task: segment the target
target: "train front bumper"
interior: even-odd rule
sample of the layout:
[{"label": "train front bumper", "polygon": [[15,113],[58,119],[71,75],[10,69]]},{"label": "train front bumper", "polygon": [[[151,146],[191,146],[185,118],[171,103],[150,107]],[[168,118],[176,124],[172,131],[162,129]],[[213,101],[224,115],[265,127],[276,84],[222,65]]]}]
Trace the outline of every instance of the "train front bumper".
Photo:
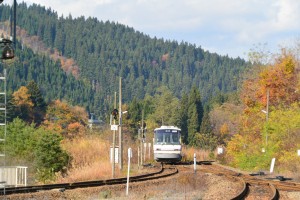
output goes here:
[{"label": "train front bumper", "polygon": [[154,159],[157,161],[180,161],[182,159],[181,152],[179,151],[154,151]]}]

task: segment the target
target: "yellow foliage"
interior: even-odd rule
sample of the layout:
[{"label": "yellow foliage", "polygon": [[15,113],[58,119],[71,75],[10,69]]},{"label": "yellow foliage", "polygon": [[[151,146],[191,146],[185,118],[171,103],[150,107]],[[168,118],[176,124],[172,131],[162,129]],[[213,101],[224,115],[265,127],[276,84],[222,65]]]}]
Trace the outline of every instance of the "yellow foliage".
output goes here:
[{"label": "yellow foliage", "polygon": [[278,160],[280,164],[280,165],[284,166],[285,170],[293,172],[299,172],[300,170],[300,158],[297,154],[296,149],[291,150],[293,151],[282,151],[281,153],[282,155]]},{"label": "yellow foliage", "polygon": [[228,144],[227,148],[228,154],[233,156],[241,150],[242,146],[243,137],[239,134],[235,134],[231,139],[229,143]]},{"label": "yellow foliage", "polygon": [[281,69],[287,74],[291,74],[294,73],[296,64],[295,59],[291,54],[285,54],[280,58],[278,60],[278,64]]},{"label": "yellow foliage", "polygon": [[221,135],[225,135],[229,133],[229,128],[227,124],[228,123],[224,123],[220,128],[220,131]]},{"label": "yellow foliage", "polygon": [[13,94],[15,105],[19,106],[21,105],[25,105],[31,107],[33,106],[33,104],[30,98],[30,94],[29,96],[27,87],[23,86],[21,86],[18,91],[14,92]]}]

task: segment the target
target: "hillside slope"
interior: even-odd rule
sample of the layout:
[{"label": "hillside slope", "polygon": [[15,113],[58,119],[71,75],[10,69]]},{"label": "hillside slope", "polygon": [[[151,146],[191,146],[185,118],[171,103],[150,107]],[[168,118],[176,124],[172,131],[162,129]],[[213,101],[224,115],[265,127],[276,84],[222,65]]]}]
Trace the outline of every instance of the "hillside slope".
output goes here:
[{"label": "hillside slope", "polygon": [[[51,53],[62,57],[70,62],[72,67],[64,67],[66,79],[73,79],[67,74],[72,74],[81,85],[64,90],[65,95],[74,103],[83,104],[90,111],[99,114],[100,110],[107,110],[112,103],[111,98],[118,89],[118,80],[121,75],[123,82],[123,102],[129,102],[133,97],[142,98],[147,94],[153,95],[158,87],[165,85],[179,98],[185,90],[187,93],[194,84],[198,87],[204,101],[215,94],[235,91],[238,86],[240,75],[249,64],[239,58],[232,59],[227,56],[221,56],[204,50],[200,47],[184,42],[171,41],[150,37],[127,26],[112,22],[104,22],[94,18],[86,18],[82,17],[73,19],[71,15],[59,17],[56,12],[34,4],[28,7],[24,2],[18,6],[17,19],[17,25],[33,38],[39,38]],[[7,21],[9,17],[9,7],[2,5],[0,9],[0,22]],[[39,79],[39,73],[32,77],[22,77],[24,83],[30,78]],[[20,38],[20,43],[24,46],[28,44]],[[51,80],[53,76],[49,76],[46,82]],[[64,66],[65,62],[55,63]],[[56,98],[55,94],[47,99]],[[80,87],[86,87],[91,89],[84,89]],[[81,90],[87,90],[84,94]],[[60,92],[59,87],[55,88]],[[42,82],[38,84],[48,84]]]}]

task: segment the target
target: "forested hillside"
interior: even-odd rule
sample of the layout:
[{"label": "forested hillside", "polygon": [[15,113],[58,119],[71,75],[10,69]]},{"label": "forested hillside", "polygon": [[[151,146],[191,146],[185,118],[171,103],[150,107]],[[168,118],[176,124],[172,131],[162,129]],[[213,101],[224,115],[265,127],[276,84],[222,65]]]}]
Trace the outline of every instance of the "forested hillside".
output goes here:
[{"label": "forested hillside", "polygon": [[[204,102],[213,95],[237,90],[240,75],[249,64],[239,58],[232,59],[227,56],[220,56],[188,43],[155,38],[151,38],[147,35],[124,25],[108,21],[104,22],[100,19],[83,17],[75,18],[71,16],[58,16],[56,12],[38,5],[28,6],[24,3],[18,4],[17,20],[19,45],[17,49],[17,60],[8,68],[9,74],[8,87],[13,90],[33,79],[39,86],[43,92],[46,100],[55,99],[66,99],[74,104],[79,104],[85,106],[89,112],[93,112],[100,115],[111,106],[113,94],[118,90],[118,81],[121,76],[123,80],[123,102],[130,102],[134,96],[139,99],[144,98],[146,94],[154,95],[160,86],[167,86],[179,99],[183,93],[189,91],[195,85],[200,91],[201,97]],[[49,55],[40,56],[38,50],[34,53],[28,49],[20,34],[24,32],[30,36],[36,37],[54,52],[58,52],[58,55],[73,59],[72,66],[62,68],[62,62],[51,61]],[[0,8],[0,21],[4,22],[9,20],[10,7],[3,5]],[[3,23],[0,29],[5,27]]]}]

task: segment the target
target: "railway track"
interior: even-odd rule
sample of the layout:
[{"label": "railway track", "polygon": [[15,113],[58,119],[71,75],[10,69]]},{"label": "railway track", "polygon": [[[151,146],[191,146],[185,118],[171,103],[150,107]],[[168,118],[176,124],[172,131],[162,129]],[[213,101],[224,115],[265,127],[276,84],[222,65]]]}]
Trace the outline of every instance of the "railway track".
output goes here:
[{"label": "railway track", "polygon": [[[109,185],[124,184],[128,181],[126,177],[125,178],[121,178],[104,180],[90,181],[82,182],[66,183],[58,184],[38,185],[34,186],[18,187],[13,187],[1,188],[0,191],[0,195],[5,195],[23,193],[32,193],[41,191],[52,190],[57,189],[62,191],[71,189],[80,188],[94,187],[101,186]],[[161,166],[159,171],[154,172],[136,176],[131,176],[130,178],[130,182],[140,182],[150,180],[163,178],[168,177],[174,175],[178,173],[178,169],[174,167],[165,167]]]},{"label": "railway track", "polygon": [[[202,172],[209,173],[224,177],[231,180],[241,186],[240,189],[236,189],[235,192],[228,191],[230,198],[234,200],[245,199],[270,199],[274,200],[279,199],[279,191],[300,191],[300,183],[289,182],[285,181],[277,181],[264,179],[252,175],[239,173],[227,168],[207,162],[203,161],[204,162],[197,162],[198,167],[197,171]],[[57,184],[22,187],[0,189],[0,195],[8,194],[6,195],[21,193],[32,193],[40,191],[49,191],[55,189],[61,191],[69,190],[77,188],[83,188],[101,186],[105,186],[121,184],[125,184],[127,180],[124,178],[119,178],[117,179],[113,179],[81,182],[71,183]],[[130,182],[139,182],[158,179],[173,176],[179,172],[191,174],[192,170],[191,166],[194,162],[187,162],[185,163],[180,163],[171,165],[167,165],[167,164],[159,166],[157,171],[151,173],[135,176],[130,176]],[[220,191],[220,195],[222,195],[224,191]]]},{"label": "railway track", "polygon": [[262,198],[274,200],[279,199],[280,191],[300,191],[300,183],[293,182],[289,181],[278,181],[278,179],[265,179],[260,177],[256,177],[252,175],[239,173],[229,169],[222,167],[218,165],[205,165],[205,167],[201,170],[218,175],[225,176],[229,178],[235,177],[240,179],[238,180],[243,184],[243,188],[237,196],[231,199],[237,200],[240,199],[246,199],[248,198],[253,199]]},{"label": "railway track", "polygon": [[256,199],[261,198],[274,200],[279,199],[279,192],[273,184],[267,181],[264,181],[250,175],[238,173],[228,169],[221,167],[217,165],[209,165],[204,168],[205,171],[230,178],[239,178],[236,180],[240,181],[243,186],[242,190],[236,196],[231,199],[234,200],[245,199],[249,198],[252,199]]}]

